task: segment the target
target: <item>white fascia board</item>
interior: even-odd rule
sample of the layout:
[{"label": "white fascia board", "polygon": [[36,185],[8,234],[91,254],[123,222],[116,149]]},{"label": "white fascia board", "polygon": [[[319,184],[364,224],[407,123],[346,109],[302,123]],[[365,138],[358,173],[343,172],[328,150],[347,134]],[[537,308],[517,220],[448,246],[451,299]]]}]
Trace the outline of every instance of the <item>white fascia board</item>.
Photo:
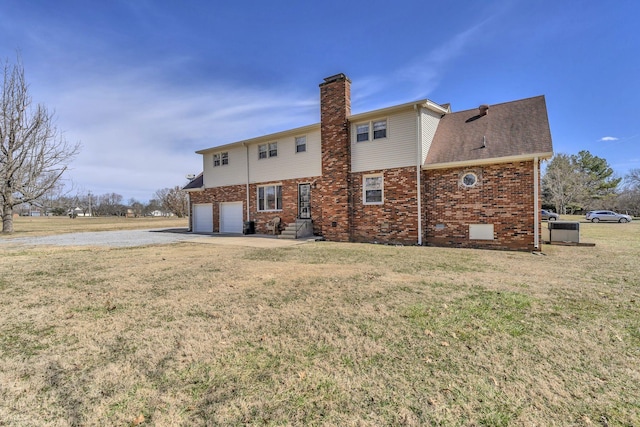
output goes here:
[{"label": "white fascia board", "polygon": [[548,159],[553,156],[553,152],[546,153],[537,153],[522,155],[483,159],[479,159],[464,161],[433,164],[426,164],[422,166],[422,170],[446,169],[451,168],[468,167],[481,165],[511,163],[521,161],[531,161],[537,158],[542,159]]},{"label": "white fascia board", "polygon": [[296,135],[300,135],[320,129],[320,123],[314,124],[292,129],[257,137],[222,145],[196,151],[197,154],[205,154],[227,149],[238,146],[248,145],[256,143],[267,142],[274,142],[284,137]]},{"label": "white fascia board", "polygon": [[354,122],[366,119],[375,116],[383,116],[398,111],[410,108],[413,109],[417,106],[423,108],[427,108],[442,114],[449,112],[449,110],[427,99],[420,100],[389,107],[357,114],[348,117],[349,121]]}]

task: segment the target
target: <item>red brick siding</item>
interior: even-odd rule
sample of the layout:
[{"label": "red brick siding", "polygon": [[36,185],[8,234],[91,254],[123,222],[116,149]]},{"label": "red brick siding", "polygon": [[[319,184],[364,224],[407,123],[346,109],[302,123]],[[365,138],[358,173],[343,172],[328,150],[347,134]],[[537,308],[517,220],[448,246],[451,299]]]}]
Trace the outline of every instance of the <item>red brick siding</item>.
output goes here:
[{"label": "red brick siding", "polygon": [[321,125],[322,179],[319,188],[323,208],[321,221],[318,228],[327,240],[338,241],[350,241],[350,200],[348,190],[350,186],[350,166],[351,160],[348,117],[351,111],[350,102],[350,82],[346,77],[320,85],[321,99]]},{"label": "red brick siding", "polygon": [[[249,210],[250,220],[255,221],[256,233],[267,233],[267,222],[277,216],[281,218],[283,227],[287,224],[295,221],[298,213],[298,184],[311,183],[312,218],[315,224],[322,216],[320,197],[317,190],[313,188],[313,183],[317,183],[320,177],[305,178],[255,184],[249,184]],[[199,192],[191,192],[191,204],[209,203],[213,204],[213,232],[219,232],[219,203],[243,201],[243,219],[246,220],[246,185],[236,185],[204,189],[206,190]],[[257,188],[262,185],[282,185],[282,210],[265,212],[258,212]]]},{"label": "red brick siding", "polygon": [[[534,184],[533,161],[456,169],[430,170],[423,172],[424,191],[423,204],[425,210],[424,223],[424,242],[431,245],[518,250],[534,250]],[[493,224],[495,241],[469,240],[469,224]],[[465,171],[476,171],[480,176],[479,185],[472,188],[460,188],[459,184],[460,174]],[[437,224],[444,225],[444,228],[436,228]]]},{"label": "red brick siding", "polygon": [[[415,166],[378,171],[372,171],[352,174],[354,206],[353,213],[352,240],[358,242],[374,242],[398,244],[417,244],[418,238],[417,176]],[[384,203],[380,205],[370,205],[364,204],[363,195],[363,175],[375,174],[383,172],[383,191]]]}]

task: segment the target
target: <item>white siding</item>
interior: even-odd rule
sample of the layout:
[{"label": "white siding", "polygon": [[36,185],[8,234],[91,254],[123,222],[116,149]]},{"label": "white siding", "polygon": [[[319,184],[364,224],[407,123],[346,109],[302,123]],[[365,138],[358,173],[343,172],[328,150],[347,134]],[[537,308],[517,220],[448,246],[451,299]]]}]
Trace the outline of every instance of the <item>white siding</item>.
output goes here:
[{"label": "white siding", "polygon": [[[246,183],[246,172],[247,168],[246,155],[246,148],[240,145],[236,147],[227,148],[209,153],[203,154],[204,185],[206,188],[243,184]],[[213,154],[222,152],[229,152],[229,164],[213,167]]]},{"label": "white siding", "polygon": [[[252,143],[249,147],[250,183],[256,183],[309,177],[321,175],[321,154],[320,129],[313,132],[287,136],[276,140],[268,140],[258,143]],[[277,142],[278,146],[278,150],[277,157],[271,157],[262,159],[258,159],[258,145],[271,142]],[[306,152],[296,153],[295,136],[306,136]]]},{"label": "white siding", "polygon": [[359,172],[400,167],[415,166],[417,161],[416,133],[417,129],[417,115],[414,109],[406,109],[408,110],[382,117],[373,117],[363,122],[387,119],[387,138],[359,142],[355,142],[356,134],[356,125],[364,121],[355,121],[351,123],[351,140],[352,172]]},{"label": "white siding", "polygon": [[424,164],[427,155],[431,145],[439,122],[442,115],[441,113],[437,113],[429,109],[421,108],[421,137],[422,143],[421,164]]}]

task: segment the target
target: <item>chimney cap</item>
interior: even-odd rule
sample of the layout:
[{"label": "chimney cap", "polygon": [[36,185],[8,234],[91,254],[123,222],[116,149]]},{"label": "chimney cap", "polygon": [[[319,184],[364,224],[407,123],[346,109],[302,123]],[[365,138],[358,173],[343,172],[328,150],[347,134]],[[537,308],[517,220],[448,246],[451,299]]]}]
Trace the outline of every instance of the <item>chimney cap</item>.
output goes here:
[{"label": "chimney cap", "polygon": [[350,81],[344,73],[340,73],[326,78],[324,78],[324,84],[326,84],[333,83],[333,82],[345,80]]}]

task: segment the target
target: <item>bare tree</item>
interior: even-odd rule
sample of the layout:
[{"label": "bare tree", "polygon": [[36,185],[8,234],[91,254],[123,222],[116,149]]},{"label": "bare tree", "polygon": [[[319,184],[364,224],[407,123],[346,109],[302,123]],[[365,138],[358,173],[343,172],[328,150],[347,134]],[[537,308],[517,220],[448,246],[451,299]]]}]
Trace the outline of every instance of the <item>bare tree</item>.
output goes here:
[{"label": "bare tree", "polygon": [[187,193],[182,190],[180,186],[176,186],[172,188],[166,188],[159,190],[157,190],[154,196],[158,199],[164,208],[180,218],[185,217],[188,212],[188,200]]},{"label": "bare tree", "polygon": [[39,199],[54,187],[80,149],[80,144],[68,144],[55,126],[54,114],[49,112],[46,107],[39,104],[33,107],[25,77],[22,62],[18,56],[16,64],[12,65],[6,60],[3,66],[3,86],[0,95],[0,214],[2,218],[2,233],[13,233],[13,208],[23,203],[30,203]]}]

